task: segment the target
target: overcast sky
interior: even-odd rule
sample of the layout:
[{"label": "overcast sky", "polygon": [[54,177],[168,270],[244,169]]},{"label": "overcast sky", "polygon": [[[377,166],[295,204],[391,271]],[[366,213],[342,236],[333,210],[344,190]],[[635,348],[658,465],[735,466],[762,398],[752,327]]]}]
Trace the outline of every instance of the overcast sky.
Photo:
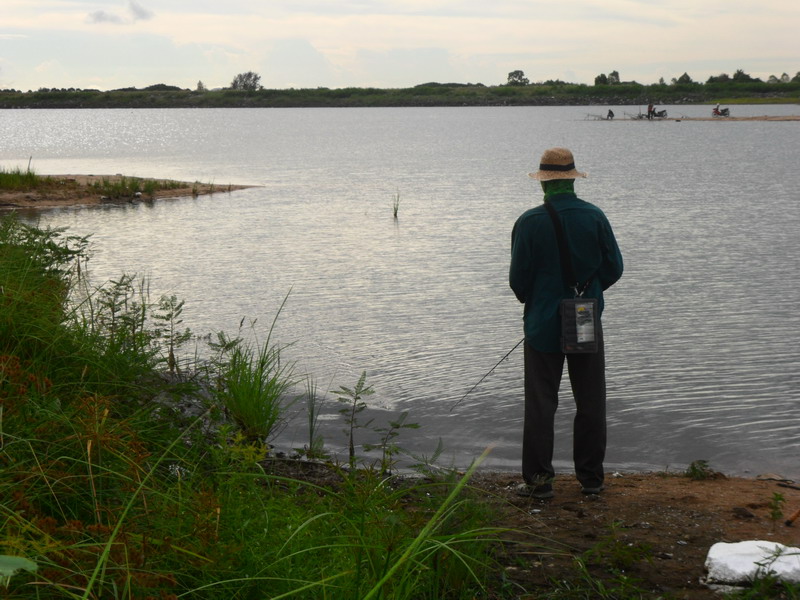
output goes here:
[{"label": "overcast sky", "polygon": [[532,83],[551,79],[592,84],[596,75],[617,70],[623,80],[649,84],[687,74],[703,83],[709,76],[741,70],[761,79],[800,72],[800,0],[357,0],[2,0],[0,15],[0,89],[36,90],[42,87],[112,89],[161,83],[194,89],[200,80],[208,88],[228,86],[236,74],[255,70],[265,87],[407,87],[431,81],[498,85],[506,82],[509,71],[522,70]]}]

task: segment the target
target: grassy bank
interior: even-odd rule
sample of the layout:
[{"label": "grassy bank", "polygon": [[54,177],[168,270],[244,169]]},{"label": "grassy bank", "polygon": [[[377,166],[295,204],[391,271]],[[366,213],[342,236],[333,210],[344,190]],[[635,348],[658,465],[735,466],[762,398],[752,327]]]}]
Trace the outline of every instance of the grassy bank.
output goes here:
[{"label": "grassy bank", "polygon": [[[412,482],[391,477],[387,461],[350,470],[333,461],[279,460],[270,454],[267,442],[272,432],[261,411],[242,410],[271,404],[281,418],[287,378],[297,378],[280,359],[280,349],[268,341],[263,347],[221,334],[216,337],[214,360],[194,365],[193,377],[181,376],[180,348],[191,336],[181,325],[182,303],[171,297],[150,303],[145,283],[126,276],[96,289],[87,284],[79,268],[87,249],[86,239],[26,226],[11,216],[0,222],[0,567],[0,589],[6,598],[474,598],[494,579],[490,550],[497,532],[485,527],[484,510],[463,493],[464,480],[445,478]],[[340,392],[359,409],[364,385]],[[295,476],[302,469],[316,472],[316,476]],[[324,445],[315,444],[316,454],[324,455]]]},{"label": "grassy bank", "polygon": [[[140,197],[152,199],[159,193],[173,191],[186,187],[187,183],[171,180],[160,180],[147,178],[120,176],[98,176],[85,186],[85,192],[111,200]],[[39,175],[29,167],[24,170],[18,167],[9,169],[0,166],[0,191],[49,193],[57,196],[71,193],[81,187],[75,178],[64,177],[44,176]],[[199,188],[202,184],[195,182],[193,188]]]}]

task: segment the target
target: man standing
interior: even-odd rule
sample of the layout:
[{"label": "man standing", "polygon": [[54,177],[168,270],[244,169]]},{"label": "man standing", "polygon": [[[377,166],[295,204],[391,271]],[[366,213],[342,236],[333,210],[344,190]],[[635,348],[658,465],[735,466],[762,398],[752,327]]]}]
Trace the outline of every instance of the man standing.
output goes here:
[{"label": "man standing", "polygon": [[[553,497],[552,482],[555,474],[553,466],[554,422],[565,357],[576,407],[573,432],[573,458],[576,476],[585,494],[598,494],[603,490],[606,441],[606,393],[604,349],[602,327],[596,332],[598,347],[597,353],[563,354],[560,343],[561,327],[559,308],[561,300],[574,297],[574,292],[565,286],[553,221],[543,204],[523,212],[513,227],[509,283],[518,300],[524,303],[524,356],[525,408],[523,434],[522,473],[524,482],[518,489],[519,494],[542,499]],[[541,182],[545,202],[554,208],[563,227],[575,277],[581,283],[589,281],[584,297],[597,299],[600,315],[603,308],[603,292],[621,277],[623,269],[622,257],[611,227],[604,213],[597,207],[578,198],[574,191],[574,180],[587,175],[576,170],[572,153],[567,148],[552,148],[544,152],[537,172],[528,174]]]}]

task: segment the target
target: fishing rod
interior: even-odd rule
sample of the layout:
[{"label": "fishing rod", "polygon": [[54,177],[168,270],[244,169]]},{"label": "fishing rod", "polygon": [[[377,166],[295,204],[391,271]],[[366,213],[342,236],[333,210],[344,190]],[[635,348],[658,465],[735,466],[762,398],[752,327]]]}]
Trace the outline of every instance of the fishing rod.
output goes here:
[{"label": "fishing rod", "polygon": [[509,351],[486,373],[482,376],[478,382],[469,389],[457,402],[452,405],[450,412],[459,404],[487,377],[504,361],[513,353],[513,351],[523,343],[525,338],[524,337]]}]

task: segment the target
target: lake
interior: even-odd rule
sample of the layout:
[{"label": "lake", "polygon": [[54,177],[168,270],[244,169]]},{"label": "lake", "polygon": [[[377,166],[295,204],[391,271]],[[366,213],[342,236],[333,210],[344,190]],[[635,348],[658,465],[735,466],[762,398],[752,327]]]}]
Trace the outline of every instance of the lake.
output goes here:
[{"label": "lake", "polygon": [[[397,442],[412,453],[430,455],[441,437],[445,450],[440,462],[463,467],[492,445],[488,468],[518,471],[522,410],[522,351],[516,350],[470,393],[464,396],[522,337],[522,309],[507,285],[511,225],[523,211],[542,200],[538,183],[528,177],[545,148],[563,144],[574,151],[578,168],[590,177],[575,184],[579,196],[602,207],[612,223],[625,259],[624,278],[607,292],[605,314],[609,419],[608,471],[682,469],[697,459],[729,474],[777,473],[800,479],[800,370],[797,365],[797,340],[800,335],[800,195],[797,182],[800,122],[634,121],[621,118],[636,107],[612,107],[618,118],[612,122],[587,119],[588,114],[605,114],[608,107],[79,110],[0,110],[0,166],[32,168],[39,174],[113,174],[256,186],[242,191],[132,205],[49,210],[23,217],[93,237],[94,253],[88,264],[95,284],[129,272],[148,275],[153,298],[172,293],[185,300],[184,323],[199,335],[219,330],[235,333],[243,317],[263,338],[284,296],[290,295],[274,332],[301,373],[312,374],[320,391],[354,385],[364,369],[375,392],[367,401],[384,417],[404,411],[422,428],[402,432]],[[572,398],[565,380],[557,420],[556,469],[571,472]],[[330,393],[323,428],[328,447],[338,450],[347,442]],[[307,443],[303,415],[299,415],[275,443],[290,449]],[[799,106],[733,106],[732,115],[798,114]],[[711,106],[661,106],[672,116],[708,116]],[[399,197],[398,219],[391,214],[394,198]]]}]

